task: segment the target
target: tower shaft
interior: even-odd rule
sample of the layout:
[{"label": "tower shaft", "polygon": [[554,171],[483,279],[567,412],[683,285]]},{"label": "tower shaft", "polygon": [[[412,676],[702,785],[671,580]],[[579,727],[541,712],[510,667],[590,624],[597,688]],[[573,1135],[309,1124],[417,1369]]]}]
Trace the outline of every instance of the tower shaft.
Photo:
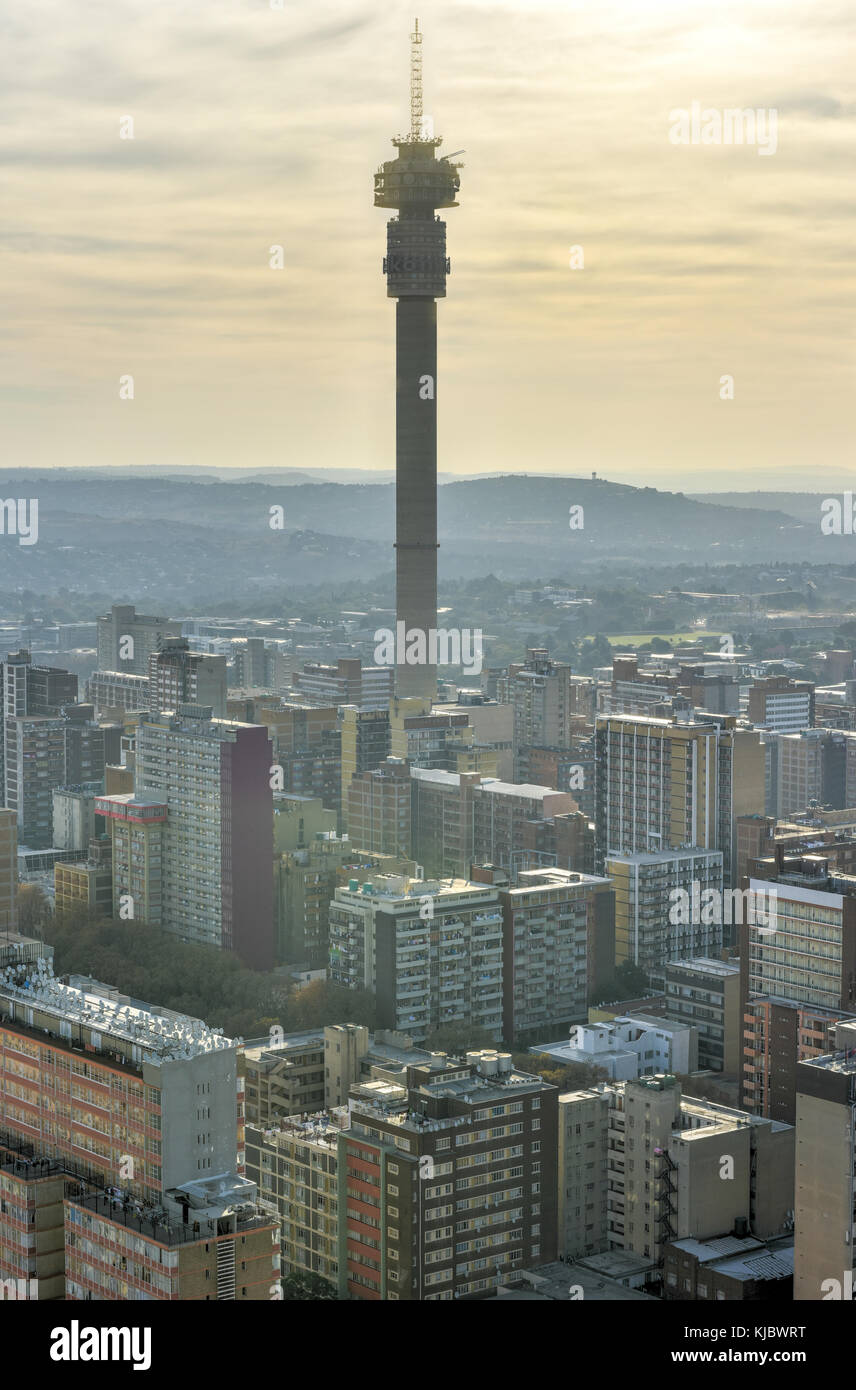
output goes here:
[{"label": "tower shaft", "polygon": [[[437,438],[436,419],[437,307],[433,297],[400,297],[396,309],[396,631],[429,633],[437,624]],[[436,667],[427,659],[421,664],[407,664],[397,650],[396,691],[400,697],[417,696],[432,698],[436,693]],[[426,378],[433,384],[430,396]]]},{"label": "tower shaft", "polygon": [[431,699],[436,696],[436,665],[429,660],[436,650],[437,598],[437,298],[445,296],[449,263],[446,257],[445,224],[436,214],[436,209],[457,206],[458,165],[436,154],[441,139],[424,133],[422,120],[421,39],[417,21],[412,39],[410,135],[393,139],[398,158],[383,164],[375,176],[375,205],[400,210],[387,224],[387,255],[384,261],[388,297],[397,299],[396,333],[396,694]]}]

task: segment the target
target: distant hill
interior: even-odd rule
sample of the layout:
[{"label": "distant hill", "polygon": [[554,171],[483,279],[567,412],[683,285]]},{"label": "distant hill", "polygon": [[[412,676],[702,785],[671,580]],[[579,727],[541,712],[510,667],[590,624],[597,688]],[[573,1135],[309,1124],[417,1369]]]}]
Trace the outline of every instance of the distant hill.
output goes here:
[{"label": "distant hill", "polygon": [[[36,546],[19,546],[14,536],[0,535],[0,588],[62,586],[87,591],[135,588],[173,594],[227,591],[233,582],[268,585],[370,579],[393,570],[394,485],[301,481],[301,474],[216,477],[184,474],[112,475],[104,470],[10,470],[0,475],[0,496],[39,499],[39,540]],[[752,563],[798,560],[847,563],[856,560],[856,538],[820,534],[820,500],[810,494],[724,494],[700,498],[588,478],[507,475],[448,482],[438,492],[441,574],[468,578],[492,573],[504,579],[585,573],[586,567],[613,557],[641,565]],[[273,507],[283,508],[284,530],[270,529]],[[580,530],[569,527],[571,508],[582,508]]]}]

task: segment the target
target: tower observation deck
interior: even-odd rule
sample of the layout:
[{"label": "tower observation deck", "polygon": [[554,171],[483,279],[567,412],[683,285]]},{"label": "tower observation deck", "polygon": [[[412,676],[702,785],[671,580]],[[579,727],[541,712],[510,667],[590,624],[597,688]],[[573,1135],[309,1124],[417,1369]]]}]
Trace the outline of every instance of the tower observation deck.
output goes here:
[{"label": "tower observation deck", "polygon": [[[436,299],[445,296],[450,263],[446,256],[446,226],[435,209],[456,207],[460,165],[437,153],[442,140],[427,129],[422,114],[421,39],[417,19],[411,39],[411,133],[393,138],[398,157],[383,164],[375,175],[374,205],[398,210],[387,224],[387,254],[383,262],[388,297],[396,299],[396,693],[400,696],[436,696],[436,666],[429,660],[435,645],[429,639],[437,623],[437,340]],[[412,662],[404,660],[409,647]],[[406,634],[406,648],[399,637]]]}]

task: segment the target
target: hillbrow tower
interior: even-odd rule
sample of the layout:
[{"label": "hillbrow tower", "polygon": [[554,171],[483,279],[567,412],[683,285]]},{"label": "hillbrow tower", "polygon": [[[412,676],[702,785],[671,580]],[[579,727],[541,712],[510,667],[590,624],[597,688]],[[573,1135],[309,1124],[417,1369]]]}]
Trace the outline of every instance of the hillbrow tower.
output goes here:
[{"label": "hillbrow tower", "polygon": [[396,693],[400,696],[436,696],[436,665],[431,663],[432,647],[429,636],[437,624],[437,298],[444,297],[450,264],[446,256],[445,225],[434,210],[457,206],[456,195],[460,182],[457,165],[435,153],[442,141],[423,118],[421,34],[416,19],[411,41],[411,132],[392,141],[398,152],[396,159],[383,164],[375,176],[374,205],[399,210],[387,223],[387,254],[383,262],[388,297],[396,299]]}]

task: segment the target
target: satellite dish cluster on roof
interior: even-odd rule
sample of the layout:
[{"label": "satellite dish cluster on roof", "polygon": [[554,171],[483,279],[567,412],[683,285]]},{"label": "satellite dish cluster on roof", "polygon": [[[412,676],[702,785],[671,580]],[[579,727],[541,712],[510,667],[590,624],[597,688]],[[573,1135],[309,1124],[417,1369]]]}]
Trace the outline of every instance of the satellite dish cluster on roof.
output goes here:
[{"label": "satellite dish cluster on roof", "polygon": [[155,1060],[189,1060],[201,1054],[231,1047],[233,1042],[224,1036],[222,1028],[211,1028],[204,1021],[181,1015],[165,1017],[127,1003],[121,1004],[82,989],[63,984],[55,978],[51,961],[42,958],[32,964],[6,966],[0,973],[0,987],[29,1005],[60,1014],[65,1020],[74,1021],[96,1032],[127,1039]]}]

